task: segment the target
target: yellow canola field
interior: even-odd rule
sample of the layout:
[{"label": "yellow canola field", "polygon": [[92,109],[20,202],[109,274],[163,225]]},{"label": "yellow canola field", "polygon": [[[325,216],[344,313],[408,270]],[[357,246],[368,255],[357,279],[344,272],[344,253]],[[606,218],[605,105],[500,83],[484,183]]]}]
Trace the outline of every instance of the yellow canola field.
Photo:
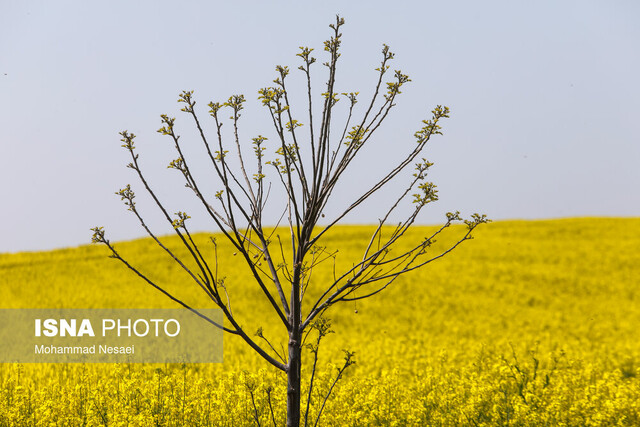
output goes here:
[{"label": "yellow canola field", "polygon": [[[539,221],[501,221],[479,227],[473,239],[442,259],[400,279],[383,293],[368,300],[343,305],[328,313],[336,333],[328,336],[320,350],[319,370],[308,419],[315,422],[319,407],[342,362],[342,349],[354,350],[357,363],[347,370],[327,402],[319,425],[341,426],[402,425],[523,425],[527,426],[640,425],[640,218],[585,218]],[[223,365],[68,364],[0,365],[0,426],[27,425],[76,426],[175,425],[214,426],[258,425],[283,425],[285,414],[285,377],[254,355],[240,339],[225,335]],[[0,254],[0,300],[3,308],[51,307],[168,308],[176,306],[108,255],[106,248],[96,245],[39,253]],[[251,332],[261,326],[277,348],[284,341],[282,328],[267,309],[251,281],[230,248],[221,245],[219,257],[234,311]],[[117,244],[123,256],[197,306],[210,306],[182,271],[147,239]],[[373,228],[362,226],[341,226],[324,242],[330,248],[339,248],[338,269],[357,259]],[[325,263],[316,271],[314,296],[331,275],[331,264]],[[410,237],[419,238],[433,232],[433,227],[414,227]],[[306,353],[304,377],[308,379],[311,356]],[[460,226],[450,229],[452,236],[464,231]],[[175,238],[166,238],[167,244],[178,247]],[[207,235],[197,236],[205,249]]]}]

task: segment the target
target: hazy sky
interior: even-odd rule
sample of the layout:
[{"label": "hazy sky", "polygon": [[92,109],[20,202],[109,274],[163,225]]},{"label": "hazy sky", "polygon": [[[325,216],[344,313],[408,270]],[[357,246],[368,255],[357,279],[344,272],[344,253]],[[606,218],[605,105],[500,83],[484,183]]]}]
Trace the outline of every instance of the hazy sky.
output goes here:
[{"label": "hazy sky", "polygon": [[[264,108],[257,102],[257,89],[270,85],[277,63],[292,67],[291,85],[304,84],[298,65],[298,46],[315,47],[318,60],[314,73],[319,90],[324,77],[322,43],[337,12],[346,19],[338,81],[339,91],[360,91],[364,100],[371,92],[383,42],[397,54],[392,65],[413,78],[371,148],[353,168],[337,195],[336,210],[361,183],[383,171],[389,159],[413,146],[413,134],[437,103],[451,107],[451,118],[444,122],[444,135],[433,139],[425,157],[435,163],[431,177],[440,190],[440,201],[422,215],[422,223],[438,223],[446,211],[481,212],[494,219],[640,215],[640,142],[638,134],[640,108],[640,4],[636,1],[556,1],[344,2],[245,1],[241,2],[169,1],[2,1],[0,20],[0,252],[47,249],[88,243],[94,225],[104,225],[113,240],[142,237],[142,230],[113,193],[129,182],[142,193],[120,144],[118,132],[127,129],[137,134],[141,162],[173,209],[187,210],[193,201],[176,173],[165,168],[174,156],[169,141],[155,132],[160,127],[159,114],[167,113],[178,118],[177,126],[188,140],[191,124],[175,101],[183,89],[193,90],[204,121],[209,100],[224,101],[232,94],[243,93],[247,99],[240,135],[246,142],[258,134],[273,136]],[[346,222],[374,223],[387,197],[400,190],[397,185]],[[159,218],[149,222],[161,232],[167,232]],[[194,227],[203,230],[211,225],[194,218]],[[149,218],[155,218],[152,206],[144,205]]]}]

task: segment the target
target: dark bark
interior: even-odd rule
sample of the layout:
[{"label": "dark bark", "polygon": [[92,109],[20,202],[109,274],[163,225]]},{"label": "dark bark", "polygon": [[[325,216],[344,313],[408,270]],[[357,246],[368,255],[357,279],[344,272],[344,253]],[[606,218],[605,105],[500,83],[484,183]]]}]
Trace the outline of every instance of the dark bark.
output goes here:
[{"label": "dark bark", "polygon": [[[287,368],[288,385],[287,386],[287,427],[297,427],[300,425],[301,411],[301,367],[302,363],[301,358],[302,334],[301,321],[301,300],[300,295],[302,258],[304,258],[304,252],[300,245],[298,251],[296,258],[298,262],[294,265],[294,276],[292,282],[290,305],[291,306],[289,322],[290,326],[289,335],[288,350],[289,354]],[[303,231],[303,236],[307,235]]]},{"label": "dark bark", "polygon": [[288,379],[287,392],[287,427],[297,427],[300,425],[301,407],[301,349],[300,341],[302,335],[298,333],[295,337],[292,331],[290,336],[289,345],[289,362],[287,366],[287,375]]}]

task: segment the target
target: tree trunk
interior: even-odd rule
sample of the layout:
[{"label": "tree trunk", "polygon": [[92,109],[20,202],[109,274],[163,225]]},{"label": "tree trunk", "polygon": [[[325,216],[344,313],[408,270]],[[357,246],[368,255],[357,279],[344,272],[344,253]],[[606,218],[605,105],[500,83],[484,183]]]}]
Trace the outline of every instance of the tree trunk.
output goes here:
[{"label": "tree trunk", "polygon": [[290,334],[289,344],[288,348],[289,352],[289,361],[287,369],[288,382],[287,391],[287,427],[298,427],[300,424],[300,419],[301,413],[300,409],[301,391],[301,335],[297,326],[294,333],[293,329]]},{"label": "tree trunk", "polygon": [[287,427],[299,427],[301,415],[300,405],[301,395],[301,346],[302,342],[301,319],[300,281],[301,275],[301,267],[304,256],[300,251],[296,258],[296,263],[294,268],[291,292],[291,309],[289,315],[290,328],[289,333],[287,374],[288,378],[287,393]]}]

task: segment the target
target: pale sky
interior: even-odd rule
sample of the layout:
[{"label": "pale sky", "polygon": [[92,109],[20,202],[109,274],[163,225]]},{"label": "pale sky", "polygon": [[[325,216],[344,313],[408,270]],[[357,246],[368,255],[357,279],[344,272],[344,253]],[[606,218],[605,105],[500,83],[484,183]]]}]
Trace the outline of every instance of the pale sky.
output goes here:
[{"label": "pale sky", "polygon": [[[169,1],[2,1],[0,19],[0,252],[49,249],[89,243],[91,226],[104,225],[113,241],[143,236],[143,231],[113,192],[129,183],[142,194],[119,140],[118,132],[125,129],[137,134],[141,162],[173,210],[188,210],[195,202],[176,173],[165,168],[174,155],[169,141],[156,133],[162,112],[177,117],[177,127],[187,141],[193,126],[175,101],[182,90],[194,90],[201,116],[207,123],[207,102],[225,100],[232,94],[243,93],[247,99],[240,135],[246,141],[259,134],[274,136],[266,111],[257,100],[257,90],[271,84],[277,63],[292,68],[291,84],[304,84],[296,55],[299,45],[316,48],[315,82],[320,89],[325,75],[322,46],[337,12],[344,18],[342,59],[338,71],[339,92],[360,91],[363,101],[372,90],[383,42],[397,55],[391,65],[412,77],[370,150],[365,153],[335,197],[336,211],[363,182],[384,170],[395,155],[412,147],[413,134],[437,103],[451,107],[451,118],[443,123],[444,135],[433,139],[423,156],[435,163],[431,178],[439,187],[440,200],[421,215],[421,224],[441,223],[445,211],[480,212],[495,220],[596,216],[640,216],[640,139],[638,135],[640,105],[640,4],[636,1],[558,1],[344,2],[245,1],[241,2]],[[382,198],[346,219],[347,223],[375,223],[387,198],[401,190],[400,183],[380,194]],[[142,205],[159,234],[169,232],[150,205]],[[200,230],[214,230],[206,220],[194,219],[193,227]]]}]

